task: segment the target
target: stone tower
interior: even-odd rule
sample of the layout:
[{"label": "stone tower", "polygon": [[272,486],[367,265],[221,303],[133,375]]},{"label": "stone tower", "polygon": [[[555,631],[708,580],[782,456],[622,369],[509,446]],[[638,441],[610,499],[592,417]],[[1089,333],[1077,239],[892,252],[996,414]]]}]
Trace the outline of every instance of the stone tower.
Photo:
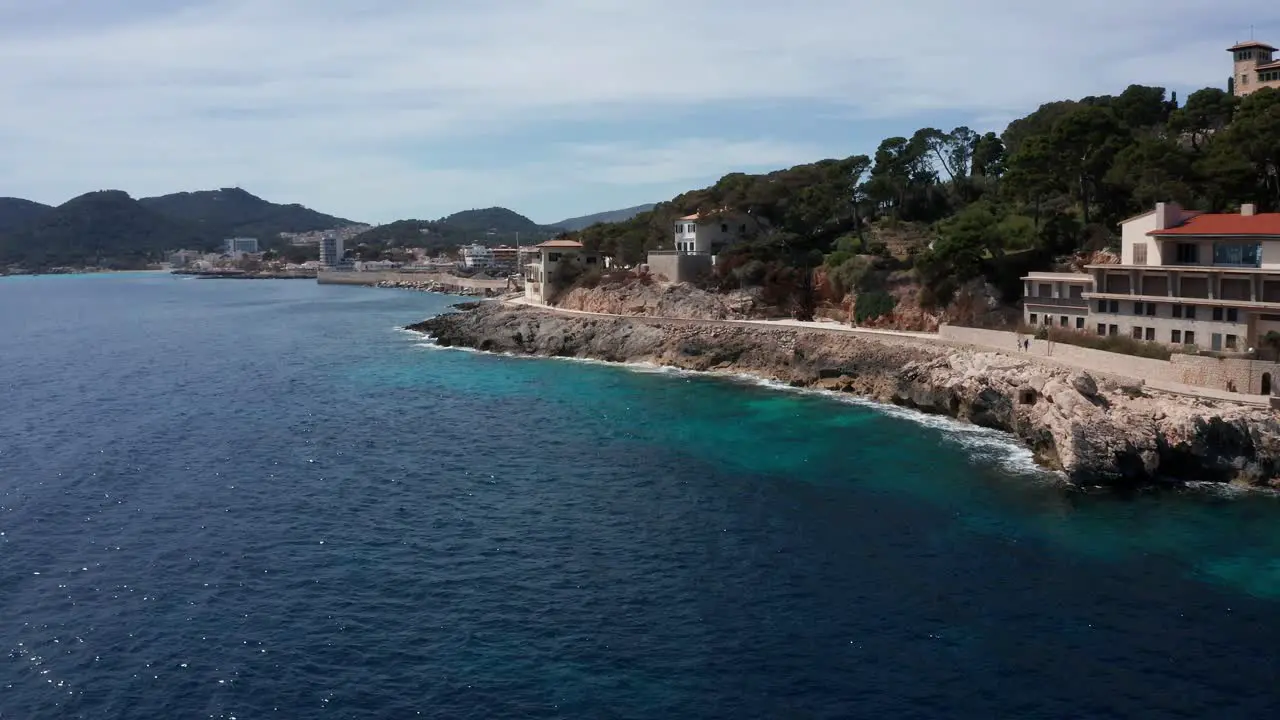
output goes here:
[{"label": "stone tower", "polygon": [[1280,63],[1273,60],[1273,54],[1278,49],[1265,43],[1252,40],[1235,44],[1227,50],[1233,54],[1233,67],[1232,84],[1235,96],[1243,97],[1263,87],[1280,87],[1280,81],[1272,79],[1280,77]]}]

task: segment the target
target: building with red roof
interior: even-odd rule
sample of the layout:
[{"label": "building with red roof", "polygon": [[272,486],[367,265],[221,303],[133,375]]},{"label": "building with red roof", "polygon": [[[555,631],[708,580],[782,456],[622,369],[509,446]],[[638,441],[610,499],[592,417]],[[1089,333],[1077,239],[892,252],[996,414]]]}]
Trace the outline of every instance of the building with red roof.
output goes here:
[{"label": "building with red roof", "polygon": [[1263,337],[1272,332],[1280,333],[1280,213],[1258,213],[1254,205],[1246,204],[1236,213],[1204,213],[1185,210],[1175,203],[1158,203],[1154,210],[1121,222],[1122,245],[1120,263],[1090,265],[1086,268],[1092,276],[1092,287],[1081,295],[1089,304],[1089,324],[1098,334],[1119,335],[1176,345],[1189,345],[1220,352],[1246,352],[1261,345]]}]

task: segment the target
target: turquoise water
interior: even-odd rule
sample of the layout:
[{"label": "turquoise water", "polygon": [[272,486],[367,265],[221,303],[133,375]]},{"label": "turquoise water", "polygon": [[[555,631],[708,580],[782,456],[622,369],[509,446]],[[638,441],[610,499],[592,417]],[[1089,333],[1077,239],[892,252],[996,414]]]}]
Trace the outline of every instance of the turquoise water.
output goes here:
[{"label": "turquoise water", "polygon": [[397,291],[323,286],[301,281],[219,282],[145,274],[0,279],[0,718],[267,717],[1265,717],[1279,709],[1280,501],[1271,495],[1207,491],[1122,496],[1074,492],[1032,465],[1028,453],[998,433],[832,396],[806,394],[747,381],[571,361],[504,357],[436,348],[398,327],[447,309],[448,298]]}]

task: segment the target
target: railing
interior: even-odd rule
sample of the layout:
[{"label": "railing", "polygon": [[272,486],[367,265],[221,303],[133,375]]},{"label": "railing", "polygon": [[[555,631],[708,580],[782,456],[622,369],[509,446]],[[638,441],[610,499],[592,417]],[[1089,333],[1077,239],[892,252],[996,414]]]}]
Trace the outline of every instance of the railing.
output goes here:
[{"label": "railing", "polygon": [[692,251],[670,250],[652,250],[647,253],[650,255],[659,255],[663,256],[676,255],[684,255],[705,256],[713,254],[708,251]]},{"label": "railing", "polygon": [[1024,304],[1060,307],[1086,308],[1090,305],[1087,300],[1083,298],[1058,298],[1029,296],[1024,298]]}]

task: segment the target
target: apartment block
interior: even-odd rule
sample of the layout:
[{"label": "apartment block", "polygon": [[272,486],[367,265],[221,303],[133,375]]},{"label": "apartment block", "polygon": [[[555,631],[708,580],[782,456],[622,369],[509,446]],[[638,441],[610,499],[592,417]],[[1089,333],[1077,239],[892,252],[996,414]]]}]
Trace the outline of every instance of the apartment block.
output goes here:
[{"label": "apartment block", "polygon": [[1253,205],[1243,205],[1239,213],[1213,214],[1186,211],[1174,203],[1159,203],[1154,210],[1123,222],[1121,263],[1087,266],[1093,285],[1080,295],[1088,304],[1086,327],[1100,334],[1122,334],[1138,339],[1223,352],[1245,352],[1260,345],[1268,332],[1280,332],[1280,213],[1258,214]]}]

